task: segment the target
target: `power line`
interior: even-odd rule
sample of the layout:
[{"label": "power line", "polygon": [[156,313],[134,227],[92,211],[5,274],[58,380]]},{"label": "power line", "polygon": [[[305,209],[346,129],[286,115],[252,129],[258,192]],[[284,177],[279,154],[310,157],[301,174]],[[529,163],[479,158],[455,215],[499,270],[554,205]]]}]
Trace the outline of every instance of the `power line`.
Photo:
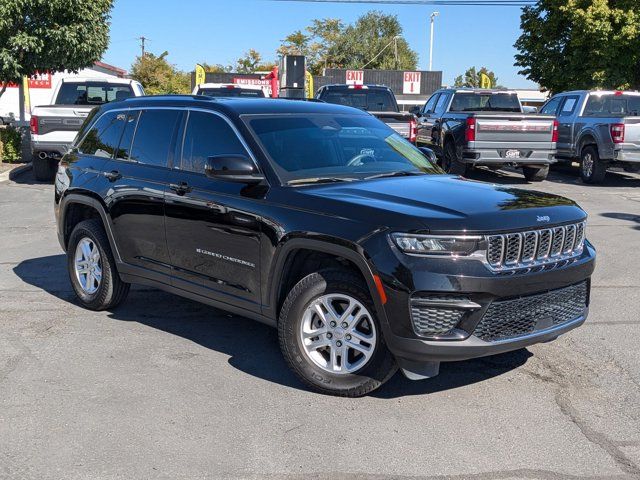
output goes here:
[{"label": "power line", "polygon": [[273,0],[271,1],[286,2],[319,3],[376,4],[399,5],[414,5],[421,6],[425,5],[444,6],[510,6],[519,7],[532,6],[536,4],[538,0]]}]

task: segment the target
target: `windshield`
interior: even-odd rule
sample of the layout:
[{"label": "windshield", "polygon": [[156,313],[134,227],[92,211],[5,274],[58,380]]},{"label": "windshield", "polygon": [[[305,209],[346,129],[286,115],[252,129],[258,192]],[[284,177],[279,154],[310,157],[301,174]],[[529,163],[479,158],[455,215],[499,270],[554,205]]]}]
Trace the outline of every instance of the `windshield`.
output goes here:
[{"label": "windshield", "polygon": [[404,174],[443,173],[440,169],[429,161],[419,150],[377,119],[368,115],[305,114],[300,115],[248,116],[245,120],[268,154],[277,173],[283,182],[301,183],[300,180],[359,180],[387,174]]},{"label": "windshield", "polygon": [[205,88],[198,91],[198,95],[205,95],[213,97],[236,97],[259,98],[264,98],[265,96],[262,90],[244,89],[232,87],[218,87],[216,88]]},{"label": "windshield", "polygon": [[114,101],[121,101],[133,96],[133,91],[129,85],[116,85],[105,83],[99,83],[94,82],[90,83],[62,83],[55,102],[56,105],[100,105]]},{"label": "windshield", "polygon": [[467,93],[455,93],[450,109],[451,112],[487,111],[508,112],[521,113],[521,107],[517,95],[508,93],[476,93],[471,92]]},{"label": "windshield", "polygon": [[384,90],[348,89],[343,89],[339,90],[325,90],[318,98],[328,103],[336,104],[358,108],[366,111],[383,112],[397,112],[398,108],[393,98],[389,92]]},{"label": "windshield", "polygon": [[638,116],[640,111],[640,95],[616,94],[606,94],[602,95],[592,94],[589,98],[585,107],[584,116],[607,116],[611,115],[630,116]]}]

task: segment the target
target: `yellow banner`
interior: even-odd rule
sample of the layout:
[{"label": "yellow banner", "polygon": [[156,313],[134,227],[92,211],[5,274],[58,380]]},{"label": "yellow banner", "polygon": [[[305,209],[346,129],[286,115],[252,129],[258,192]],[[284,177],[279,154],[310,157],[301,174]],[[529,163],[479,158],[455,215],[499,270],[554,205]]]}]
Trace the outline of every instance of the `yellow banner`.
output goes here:
[{"label": "yellow banner", "polygon": [[22,80],[23,85],[24,97],[24,108],[26,116],[31,114],[30,94],[29,85],[29,77],[25,76],[24,76]]},{"label": "yellow banner", "polygon": [[206,79],[205,81],[206,75],[205,70],[203,66],[199,64],[196,64],[195,69],[195,82],[196,86],[199,85],[206,83]]},{"label": "yellow banner", "polygon": [[492,88],[492,83],[490,77],[484,73],[480,73],[480,88],[484,89],[488,89]]},{"label": "yellow banner", "polygon": [[310,72],[306,71],[305,74],[306,80],[305,84],[306,94],[306,98],[311,99],[313,98],[315,93],[314,90],[314,81],[313,76]]}]

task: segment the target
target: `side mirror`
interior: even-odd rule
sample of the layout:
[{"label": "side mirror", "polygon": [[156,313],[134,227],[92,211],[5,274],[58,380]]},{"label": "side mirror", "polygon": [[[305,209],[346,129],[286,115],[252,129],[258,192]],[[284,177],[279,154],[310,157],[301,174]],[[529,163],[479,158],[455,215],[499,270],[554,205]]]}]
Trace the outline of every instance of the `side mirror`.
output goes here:
[{"label": "side mirror", "polygon": [[421,109],[422,108],[418,106],[414,106],[408,111],[411,113],[417,116],[419,116]]},{"label": "side mirror", "polygon": [[248,184],[257,184],[263,181],[264,177],[259,171],[253,161],[249,158],[243,155],[220,155],[209,157],[206,162],[205,167],[205,175],[210,178],[232,182]]},{"label": "side mirror", "polygon": [[433,165],[437,165],[437,158],[433,150],[430,149],[426,147],[419,147],[419,149],[422,153]]}]

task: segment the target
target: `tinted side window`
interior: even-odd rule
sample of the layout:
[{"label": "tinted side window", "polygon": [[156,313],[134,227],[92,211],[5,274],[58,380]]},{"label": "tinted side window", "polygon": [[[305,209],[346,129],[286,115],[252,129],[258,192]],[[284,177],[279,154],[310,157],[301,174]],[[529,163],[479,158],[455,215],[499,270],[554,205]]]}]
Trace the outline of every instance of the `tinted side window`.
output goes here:
[{"label": "tinted side window", "polygon": [[111,158],[119,143],[122,132],[125,122],[126,114],[119,112],[108,112],[99,119],[88,131],[78,150],[84,154],[97,156]]},{"label": "tinted side window", "polygon": [[559,105],[563,98],[564,97],[554,97],[544,106],[543,107],[540,111],[541,114],[554,115],[555,115],[558,109]]},{"label": "tinted side window", "polygon": [[130,149],[136,127],[139,114],[139,111],[135,111],[127,114],[124,129],[119,146],[116,152],[115,158],[122,160],[130,160]]},{"label": "tinted side window", "polygon": [[137,127],[130,154],[130,160],[136,161],[140,163],[159,166],[167,166],[169,153],[173,141],[180,121],[182,112],[177,110],[143,110],[140,114]]},{"label": "tinted side window", "polygon": [[437,100],[439,96],[439,94],[434,94],[427,102],[424,107],[422,111],[424,112],[422,113],[431,113],[434,111]]},{"label": "tinted side window", "polygon": [[435,110],[436,113],[443,113],[445,110],[447,105],[450,98],[450,94],[441,94],[436,105]]},{"label": "tinted side window", "polygon": [[569,116],[573,114],[576,108],[578,101],[578,96],[568,96],[563,103],[558,116]]},{"label": "tinted side window", "polygon": [[192,110],[189,114],[183,148],[182,169],[188,171],[203,173],[206,159],[211,156],[230,154],[237,154],[248,155],[236,134],[224,119],[214,114]]}]

